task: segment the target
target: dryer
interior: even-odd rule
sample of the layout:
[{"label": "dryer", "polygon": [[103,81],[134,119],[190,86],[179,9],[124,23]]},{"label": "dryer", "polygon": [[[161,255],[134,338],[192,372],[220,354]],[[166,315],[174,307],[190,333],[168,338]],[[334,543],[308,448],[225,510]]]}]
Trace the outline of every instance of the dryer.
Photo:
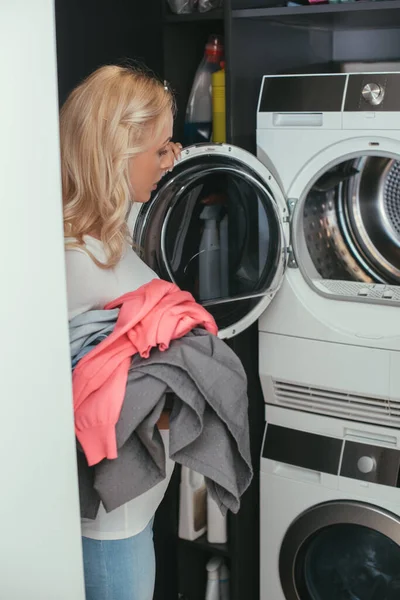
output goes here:
[{"label": "dryer", "polygon": [[400,425],[400,221],[400,72],[265,77],[259,99],[257,129],[257,156],[274,174],[287,200],[291,226],[288,265],[281,290],[259,321],[260,375],[266,402],[290,408],[391,426]]}]

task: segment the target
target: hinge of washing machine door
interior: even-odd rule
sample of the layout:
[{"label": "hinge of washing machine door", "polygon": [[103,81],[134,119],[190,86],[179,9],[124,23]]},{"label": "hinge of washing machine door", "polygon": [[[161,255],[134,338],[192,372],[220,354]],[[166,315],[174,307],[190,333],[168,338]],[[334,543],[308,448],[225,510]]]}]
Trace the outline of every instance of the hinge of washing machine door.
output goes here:
[{"label": "hinge of washing machine door", "polygon": [[288,199],[287,203],[289,212],[289,216],[284,219],[289,222],[293,214],[297,201],[297,199]]},{"label": "hinge of washing machine door", "polygon": [[[287,263],[289,268],[296,268],[298,267],[293,250],[292,246],[290,244],[287,248],[288,263]],[[287,203],[288,207],[289,213],[288,217],[285,217],[284,222],[290,222],[290,221],[292,217],[297,200],[298,199],[288,199]]]},{"label": "hinge of washing machine door", "polygon": [[287,253],[288,259],[287,264],[289,268],[296,268],[298,267],[293,250],[292,246],[291,245],[287,247]]},{"label": "hinge of washing machine door", "polygon": [[283,218],[283,222],[285,223],[289,223],[291,219],[296,202],[296,200],[290,199],[289,199],[287,203],[288,207],[288,215],[284,216]]}]

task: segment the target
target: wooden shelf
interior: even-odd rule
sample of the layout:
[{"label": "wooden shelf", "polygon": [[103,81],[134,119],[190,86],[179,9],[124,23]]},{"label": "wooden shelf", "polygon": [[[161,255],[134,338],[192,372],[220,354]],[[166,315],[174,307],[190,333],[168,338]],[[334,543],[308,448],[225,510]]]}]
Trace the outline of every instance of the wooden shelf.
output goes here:
[{"label": "wooden shelf", "polygon": [[204,21],[219,20],[223,20],[223,9],[217,9],[202,13],[197,12],[186,14],[174,14],[169,12],[165,16],[165,23],[183,23]]},{"label": "wooden shelf", "polygon": [[220,555],[229,557],[230,555],[229,548],[228,544],[210,544],[207,540],[206,534],[197,539],[193,541],[185,540],[179,538],[180,543],[184,544],[188,544],[192,546],[196,547],[211,554]]},{"label": "wooden shelf", "polygon": [[236,19],[267,19],[285,24],[303,27],[309,27],[325,29],[360,29],[395,28],[400,27],[400,0],[385,0],[374,2],[363,1],[341,4],[331,4],[308,6],[243,9],[232,10],[232,16]]}]

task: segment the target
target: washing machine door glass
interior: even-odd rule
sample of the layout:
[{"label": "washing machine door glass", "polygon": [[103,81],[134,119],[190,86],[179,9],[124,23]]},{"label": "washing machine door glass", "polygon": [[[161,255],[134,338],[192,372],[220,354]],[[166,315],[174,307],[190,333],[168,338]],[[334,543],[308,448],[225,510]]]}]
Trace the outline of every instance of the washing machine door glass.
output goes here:
[{"label": "washing machine door glass", "polygon": [[303,583],[307,598],[314,600],[347,600],[351,599],[364,600],[394,600],[400,598],[400,548],[393,541],[377,531],[354,524],[342,524],[327,528],[316,534],[307,546],[303,555],[303,563],[297,565],[298,577]]},{"label": "washing machine door glass", "polygon": [[208,146],[209,152],[200,147],[190,149],[181,162],[163,182],[151,202],[143,208],[136,223],[134,239],[142,258],[163,278],[174,282],[182,289],[187,290],[215,316],[220,330],[225,330],[225,337],[237,333],[256,320],[276,292],[282,279],[286,256],[286,249],[282,226],[283,197],[277,202],[275,193],[271,190],[270,172],[259,174],[264,168],[252,155],[230,146]]},{"label": "washing machine door glass", "polygon": [[334,501],[317,505],[304,513],[290,526],[282,543],[279,561],[280,577],[286,600],[394,600],[400,598],[400,519],[395,515],[376,506],[354,501]]}]

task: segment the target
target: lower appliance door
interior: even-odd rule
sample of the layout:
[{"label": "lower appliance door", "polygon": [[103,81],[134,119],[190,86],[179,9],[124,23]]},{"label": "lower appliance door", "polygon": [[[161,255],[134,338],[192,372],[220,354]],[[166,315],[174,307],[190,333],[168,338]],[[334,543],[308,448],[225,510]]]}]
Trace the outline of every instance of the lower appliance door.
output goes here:
[{"label": "lower appliance door", "polygon": [[282,543],[279,559],[279,573],[286,600],[398,600],[400,596],[400,518],[384,509],[366,503],[342,500],[323,503],[310,508],[297,518],[288,529]]},{"label": "lower appliance door", "polygon": [[174,282],[182,289],[191,292],[197,301],[204,305],[215,318],[222,338],[229,338],[241,332],[255,322],[271,301],[281,284],[286,264],[287,209],[283,194],[270,172],[251,154],[234,146],[205,144],[186,148],[172,173],[164,177],[152,200],[142,208],[136,218],[133,236],[134,244],[141,257],[162,278]]}]

